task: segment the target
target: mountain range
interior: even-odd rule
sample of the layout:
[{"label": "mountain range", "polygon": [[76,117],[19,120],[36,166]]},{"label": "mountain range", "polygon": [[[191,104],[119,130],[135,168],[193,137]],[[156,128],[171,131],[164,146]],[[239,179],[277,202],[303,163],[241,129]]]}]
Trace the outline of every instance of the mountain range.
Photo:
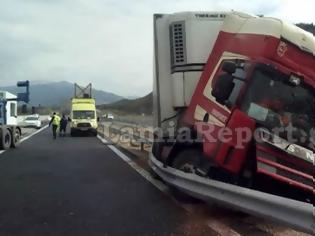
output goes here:
[{"label": "mountain range", "polygon": [[[40,103],[41,106],[58,106],[68,104],[74,93],[74,84],[66,81],[62,81],[60,82],[36,83],[30,83],[30,104],[37,107]],[[124,99],[124,97],[108,92],[100,90],[92,89],[92,95],[95,99],[97,104],[106,104],[116,102],[120,100]],[[14,94],[22,91],[21,88],[17,88],[16,86],[8,86],[6,87],[1,87],[0,90],[8,91]]]},{"label": "mountain range", "polygon": [[153,96],[152,92],[141,98],[133,99],[123,99],[119,101],[109,104],[104,104],[97,107],[101,110],[111,110],[118,111],[131,114],[139,114],[152,115],[153,109]]},{"label": "mountain range", "polygon": [[308,31],[314,35],[315,35],[315,26],[312,22],[312,24],[303,23],[300,23],[296,25],[303,29],[307,31]]}]

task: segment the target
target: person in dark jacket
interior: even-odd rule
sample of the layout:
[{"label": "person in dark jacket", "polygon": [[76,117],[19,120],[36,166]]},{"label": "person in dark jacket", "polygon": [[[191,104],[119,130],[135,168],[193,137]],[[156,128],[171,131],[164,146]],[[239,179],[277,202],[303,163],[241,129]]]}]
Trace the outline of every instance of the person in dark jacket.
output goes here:
[{"label": "person in dark jacket", "polygon": [[60,122],[60,136],[66,136],[66,129],[68,122],[68,120],[64,114],[63,114],[61,119]]}]

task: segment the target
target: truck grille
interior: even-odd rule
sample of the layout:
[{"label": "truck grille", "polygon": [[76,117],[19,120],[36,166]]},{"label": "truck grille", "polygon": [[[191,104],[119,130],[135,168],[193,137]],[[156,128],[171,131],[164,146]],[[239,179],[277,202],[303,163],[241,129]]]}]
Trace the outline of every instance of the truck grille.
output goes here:
[{"label": "truck grille", "polygon": [[89,123],[80,123],[76,126],[79,127],[91,127],[91,124]]},{"label": "truck grille", "polygon": [[257,162],[258,172],[273,176],[281,179],[289,184],[294,184],[304,189],[313,190],[314,186],[313,178],[314,172],[313,168],[310,166],[311,164],[299,158],[274,150],[270,146],[261,144],[256,146],[257,148],[256,152],[257,156]]}]

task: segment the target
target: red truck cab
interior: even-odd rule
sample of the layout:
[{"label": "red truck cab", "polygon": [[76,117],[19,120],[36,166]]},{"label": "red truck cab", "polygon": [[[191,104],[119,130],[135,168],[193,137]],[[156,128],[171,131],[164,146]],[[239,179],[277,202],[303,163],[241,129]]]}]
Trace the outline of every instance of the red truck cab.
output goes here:
[{"label": "red truck cab", "polygon": [[[193,163],[193,169],[202,169],[207,177],[211,176],[213,172],[220,172],[219,178],[227,179],[221,176],[229,176],[228,180],[237,183],[241,176],[251,180],[258,176],[265,176],[274,183],[278,183],[306,193],[310,196],[314,196],[314,189],[315,113],[315,40],[314,36],[295,26],[273,18],[256,17],[236,12],[224,13],[223,22],[217,36],[189,102],[186,107],[173,107],[181,114],[176,117],[177,129],[174,136],[179,136],[179,128],[188,127],[193,130],[194,136],[201,137],[201,142],[180,143],[176,137],[174,144],[164,143],[158,143],[160,152],[155,151],[158,159],[166,161],[170,165],[175,162],[176,156],[182,157],[191,153],[183,154],[184,149],[199,149],[198,162]],[[188,164],[192,165],[191,158],[186,158]]]}]

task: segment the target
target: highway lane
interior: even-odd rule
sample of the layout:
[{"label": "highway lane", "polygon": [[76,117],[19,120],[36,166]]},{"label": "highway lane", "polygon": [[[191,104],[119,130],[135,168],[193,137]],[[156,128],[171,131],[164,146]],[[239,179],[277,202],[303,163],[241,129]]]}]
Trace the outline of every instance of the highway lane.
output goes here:
[{"label": "highway lane", "polygon": [[0,236],[6,236],[19,235],[23,236],[30,235],[163,235],[216,235],[213,231],[195,225],[189,225],[190,217],[182,208],[178,206],[166,195],[158,190],[131,168],[106,146],[94,137],[66,137],[53,140],[49,130],[47,129],[25,141],[17,150],[10,150],[0,155]]}]

